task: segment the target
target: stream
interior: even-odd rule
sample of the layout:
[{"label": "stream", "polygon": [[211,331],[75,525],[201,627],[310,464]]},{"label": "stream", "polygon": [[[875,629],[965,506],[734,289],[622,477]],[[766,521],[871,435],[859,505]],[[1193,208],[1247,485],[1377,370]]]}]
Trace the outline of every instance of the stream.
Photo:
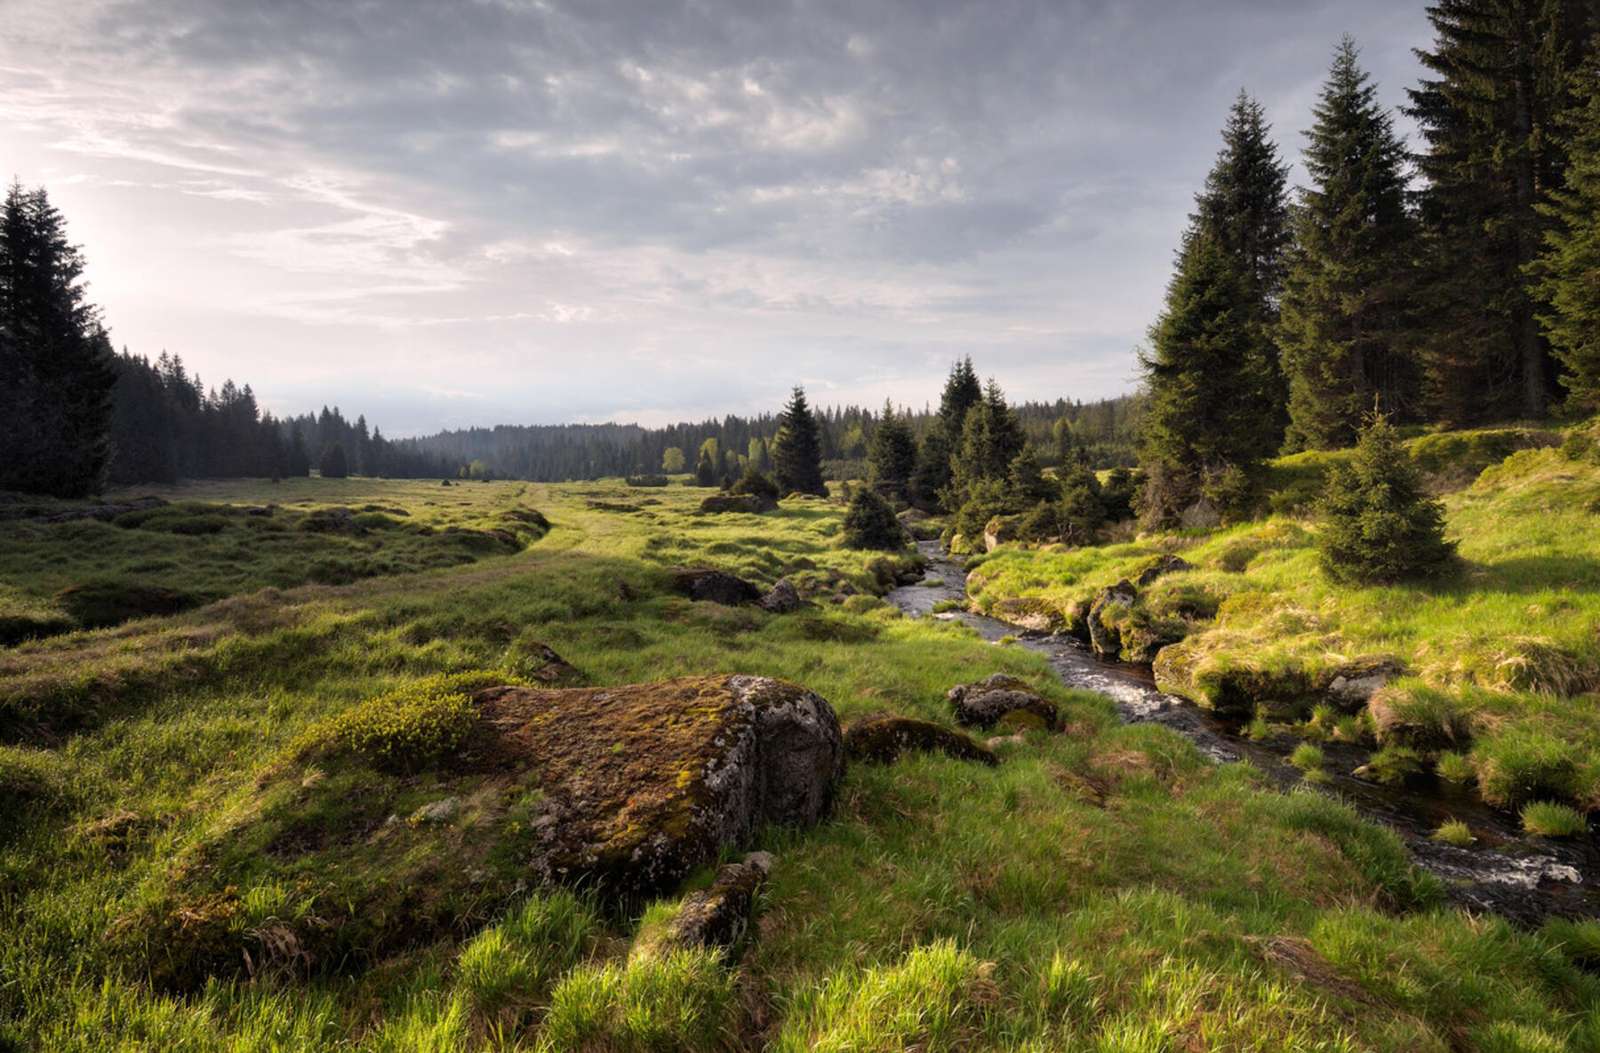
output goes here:
[{"label": "stream", "polygon": [[[1521,924],[1536,925],[1550,916],[1600,916],[1600,852],[1592,836],[1562,843],[1523,835],[1516,815],[1486,806],[1469,791],[1442,782],[1416,788],[1387,786],[1349,774],[1368,759],[1367,749],[1325,741],[1327,782],[1311,785],[1343,800],[1365,817],[1389,827],[1401,837],[1418,865],[1443,879],[1457,903],[1476,911],[1497,913]],[[928,564],[926,582],[899,587],[887,599],[908,615],[961,621],[992,642],[1013,635],[1022,645],[1044,655],[1066,687],[1096,692],[1111,699],[1125,722],[1155,722],[1183,734],[1216,763],[1251,762],[1285,790],[1304,780],[1286,759],[1299,740],[1286,733],[1261,742],[1239,735],[1239,727],[1190,702],[1158,691],[1149,668],[1101,661],[1070,636],[1027,634],[1006,622],[961,610],[934,615],[933,608],[946,599],[966,605],[966,575],[961,565],[945,553],[938,541],[917,543]],[[1466,821],[1478,841],[1467,849],[1433,841],[1431,834],[1447,818]]]}]

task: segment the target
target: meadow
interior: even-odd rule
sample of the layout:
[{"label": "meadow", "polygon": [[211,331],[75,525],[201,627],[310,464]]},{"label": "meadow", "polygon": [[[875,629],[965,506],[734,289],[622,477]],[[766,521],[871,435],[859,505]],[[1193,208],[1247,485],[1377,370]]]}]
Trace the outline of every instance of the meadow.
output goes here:
[{"label": "meadow", "polygon": [[[674,487],[309,480],[191,486],[168,495],[183,517],[215,516],[215,533],[162,532],[111,523],[0,523],[6,586],[37,607],[86,578],[195,591],[204,602],[187,610],[19,643],[0,654],[0,1050],[40,1050],[1029,1050],[1600,1050],[1600,925],[1557,921],[1534,933],[1448,908],[1438,882],[1412,869],[1398,840],[1321,793],[1280,793],[1247,765],[1215,766],[1166,729],[1120,725],[1106,699],[1062,689],[1040,657],[937,619],[908,620],[880,598],[913,559],[840,547],[841,502],[792,498],[770,515],[695,515],[703,490]],[[501,848],[518,834],[517,801],[476,809],[468,783],[450,784],[469,805],[430,837],[324,836],[437,798],[436,773],[393,771],[330,756],[307,768],[307,743],[441,685],[538,679],[552,650],[571,667],[570,682],[610,686],[688,674],[746,672],[789,679],[828,698],[844,723],[888,712],[950,723],[946,690],[1000,671],[1022,677],[1063,708],[1064,730],[1004,745],[998,768],[930,755],[848,767],[831,819],[812,830],[764,829],[752,843],[777,859],[745,955],[732,962],[704,950],[640,956],[635,943],[670,902],[622,906],[527,880]],[[1402,592],[1346,598],[1390,647],[1401,646],[1398,609],[1424,610],[1464,634],[1495,611],[1579,622],[1548,570],[1517,563],[1530,586],[1471,614],[1451,615],[1455,602]],[[1065,574],[1086,585],[1149,555],[1149,545],[1088,552],[1003,551],[984,562],[977,597],[1045,594]],[[1292,583],[1308,576],[1293,524],[1272,522],[1192,541],[1186,557],[1242,564],[1203,575]],[[720,566],[764,585],[788,576],[813,603],[792,615],[690,601],[671,589],[672,566]],[[1587,470],[1538,459],[1520,483],[1452,496],[1452,524],[1504,524],[1509,501],[1545,508]],[[297,530],[279,549],[245,519],[303,520],[331,507],[395,521],[358,535]],[[217,925],[250,934],[262,951],[249,966],[193,974],[196,934]],[[322,582],[309,570],[326,559],[385,569]],[[1462,550],[1488,568],[1518,558],[1485,540]],[[1580,545],[1554,509],[1544,515],[1552,544]],[[1527,631],[1575,649],[1556,621],[1536,620]],[[318,955],[284,943],[282,932],[321,933]],[[444,541],[451,526],[494,540]],[[241,510],[275,503],[271,518]]]}]

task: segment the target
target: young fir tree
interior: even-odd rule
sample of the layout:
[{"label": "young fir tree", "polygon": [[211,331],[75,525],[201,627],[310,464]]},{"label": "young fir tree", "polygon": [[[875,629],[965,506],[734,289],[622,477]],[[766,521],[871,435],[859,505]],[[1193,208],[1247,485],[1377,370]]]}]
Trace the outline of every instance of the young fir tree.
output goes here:
[{"label": "young fir tree", "polygon": [[827,492],[821,471],[822,441],[820,427],[807,402],[803,388],[796,387],[782,413],[772,455],[776,480],[783,493],[798,493],[825,496]]},{"label": "young fir tree", "polygon": [[1408,253],[1413,249],[1413,226],[1406,210],[1405,147],[1393,130],[1392,117],[1377,101],[1375,88],[1359,65],[1355,43],[1347,36],[1339,46],[1315,111],[1303,160],[1313,185],[1302,189],[1295,213],[1296,244],[1290,258],[1278,334],[1289,385],[1289,446],[1296,449],[1344,446],[1354,441],[1364,412],[1376,397],[1386,413],[1395,413],[1411,406],[1414,383],[1411,361],[1401,348],[1406,327]]},{"label": "young fir tree", "polygon": [[98,491],[103,483],[110,455],[111,399],[116,380],[115,355],[94,307],[85,301],[81,280],[84,264],[81,251],[67,240],[64,220],[43,189],[28,191],[14,182],[0,208],[0,451],[0,488],[74,498]]},{"label": "young fir tree", "polygon": [[1543,306],[1539,319],[1562,367],[1561,380],[1572,406],[1587,411],[1600,410],[1600,56],[1592,56],[1578,79],[1578,102],[1562,117],[1561,128],[1568,137],[1569,154],[1564,189],[1553,192],[1541,211],[1552,223],[1545,235],[1545,250],[1532,269],[1537,281],[1536,291]]},{"label": "young fir tree", "polygon": [[869,444],[868,463],[872,482],[883,492],[899,499],[905,496],[916,466],[917,448],[915,438],[909,425],[895,413],[893,405],[886,400],[881,418]]},{"label": "young fir tree", "polygon": [[1008,468],[1007,482],[1014,502],[1021,507],[1032,507],[1044,502],[1050,502],[1056,495],[1056,488],[1044,476],[1036,453],[1031,445],[1025,447],[1012,461]]},{"label": "young fir tree", "polygon": [[883,497],[870,487],[863,487],[856,490],[847,508],[843,524],[843,542],[849,548],[871,550],[894,550],[905,546],[906,534],[893,509]]},{"label": "young fir tree", "polygon": [[1236,258],[1201,228],[1186,235],[1162,314],[1150,332],[1150,348],[1139,356],[1147,390],[1147,402],[1140,430],[1140,459],[1146,479],[1138,500],[1140,515],[1151,527],[1170,527],[1206,496],[1211,482],[1235,466],[1254,473],[1263,454],[1252,418],[1261,411],[1252,401],[1257,379],[1251,365],[1252,332],[1248,320],[1254,312],[1246,275],[1240,271]]},{"label": "young fir tree", "polygon": [[286,467],[285,474],[290,477],[309,477],[311,465],[310,459],[301,427],[296,423],[291,429],[288,451],[286,457]]},{"label": "young fir tree", "polygon": [[708,448],[703,445],[698,456],[695,474],[696,484],[701,487],[712,487],[717,485],[719,481],[717,464]]},{"label": "young fir tree", "polygon": [[1568,104],[1569,77],[1598,23],[1593,0],[1436,0],[1427,10],[1436,36],[1432,48],[1416,52],[1431,75],[1410,91],[1409,113],[1419,124],[1426,149],[1416,158],[1425,181],[1420,212],[1424,231],[1418,329],[1429,417],[1459,424],[1511,415],[1542,416],[1551,390],[1553,371],[1548,348],[1539,331],[1526,268],[1540,252],[1544,221],[1536,209],[1542,198],[1560,188],[1567,157],[1555,121]]},{"label": "young fir tree", "polygon": [[1455,546],[1443,537],[1443,507],[1424,492],[1419,475],[1386,417],[1376,410],[1368,416],[1351,463],[1330,469],[1320,510],[1323,520],[1317,543],[1322,570],[1335,581],[1357,584],[1383,583],[1437,574],[1451,562]]},{"label": "young fir tree", "polygon": [[1091,544],[1107,516],[1100,483],[1085,458],[1075,457],[1063,467],[1059,485],[1060,495],[1059,507],[1060,535],[1065,543],[1077,545]]},{"label": "young fir tree", "polygon": [[1261,105],[1242,90],[1231,107],[1223,132],[1223,146],[1197,200],[1190,226],[1205,230],[1242,273],[1247,299],[1239,321],[1249,329],[1249,367],[1257,390],[1249,396],[1256,405],[1254,419],[1263,455],[1274,455],[1282,444],[1287,423],[1287,383],[1281,368],[1275,331],[1291,236],[1286,188],[1288,167],[1280,158]]}]

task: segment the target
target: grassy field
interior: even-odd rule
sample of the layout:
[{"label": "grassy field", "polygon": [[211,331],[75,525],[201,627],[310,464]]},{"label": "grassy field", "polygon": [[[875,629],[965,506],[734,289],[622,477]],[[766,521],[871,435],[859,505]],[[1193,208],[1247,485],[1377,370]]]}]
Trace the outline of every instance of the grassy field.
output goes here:
[{"label": "grassy field", "polygon": [[1275,466],[1275,504],[1299,510],[1231,529],[1080,550],[1005,548],[982,559],[969,584],[977,607],[995,611],[1026,597],[1064,614],[1080,613],[1099,588],[1136,573],[1160,553],[1177,552],[1196,568],[1160,580],[1141,601],[1152,618],[1185,638],[1156,661],[1165,685],[1204,704],[1222,704],[1223,685],[1252,683],[1266,720],[1288,722],[1314,738],[1336,720],[1315,709],[1315,688],[1332,672],[1353,660],[1398,660],[1405,673],[1355,718],[1338,718],[1342,734],[1368,741],[1401,772],[1436,766],[1443,777],[1473,782],[1488,802],[1513,809],[1549,797],[1590,810],[1600,808],[1600,532],[1600,462],[1550,447],[1506,451],[1504,443],[1480,444],[1470,433],[1416,440],[1412,455],[1463,486],[1444,494],[1448,535],[1459,542],[1460,566],[1442,581],[1351,589],[1331,584],[1317,568],[1314,519],[1305,516],[1305,500],[1333,455],[1301,454]]},{"label": "grassy field", "polygon": [[[894,560],[839,547],[841,505],[792,500],[771,516],[694,516],[700,491],[588,485],[309,482],[203,486],[177,493],[227,524],[214,534],[153,535],[139,527],[0,523],[8,587],[37,602],[89,574],[200,591],[215,601],[180,613],[54,637],[0,650],[0,1050],[86,1050],[1035,1050],[1600,1050],[1600,926],[1564,924],[1533,934],[1445,909],[1436,883],[1411,869],[1397,840],[1316,793],[1275,793],[1248,766],[1214,767],[1165,729],[1120,726],[1104,699],[1062,691],[1038,656],[936,620],[909,621],[876,598],[894,579]],[[997,769],[931,756],[849,768],[832,819],[812,831],[764,830],[756,843],[777,856],[750,952],[731,967],[706,952],[630,955],[641,914],[520,880],[498,848],[517,832],[516,802],[461,813],[438,837],[323,838],[323,833],[435,798],[433,778],[324,755],[310,771],[306,745],[439,685],[536,676],[548,645],[589,685],[613,685],[687,674],[745,672],[792,679],[829,699],[844,722],[887,711],[947,722],[946,689],[1002,670],[1027,679],[1063,707],[1065,730],[1007,747]],[[286,518],[337,505],[435,529],[313,539],[352,545],[286,559],[229,509],[273,502]],[[670,590],[668,567],[718,565],[766,584],[789,575],[818,605],[790,616],[690,602]],[[1092,554],[1019,553],[990,557],[987,588],[1041,592],[1068,567],[1086,582],[1147,554],[1133,547]],[[1236,544],[1260,547],[1232,577],[1274,573],[1291,582],[1303,542],[1283,524],[1203,540],[1199,558]],[[181,977],[196,934],[221,923],[259,936],[263,967]],[[516,513],[548,516],[549,533],[435,563],[427,555],[448,525],[486,532]],[[291,572],[318,559],[396,559],[392,569],[331,584]],[[1452,517],[1504,518],[1494,501],[1550,499],[1495,490],[1452,498]],[[312,962],[272,934],[317,930],[326,944]],[[1522,609],[1556,602],[1552,585],[1516,594]],[[1400,595],[1368,600],[1376,627]],[[1575,647],[1543,621],[1529,631]],[[211,889],[173,912],[174,896]],[[309,850],[281,851],[287,833]]]}]

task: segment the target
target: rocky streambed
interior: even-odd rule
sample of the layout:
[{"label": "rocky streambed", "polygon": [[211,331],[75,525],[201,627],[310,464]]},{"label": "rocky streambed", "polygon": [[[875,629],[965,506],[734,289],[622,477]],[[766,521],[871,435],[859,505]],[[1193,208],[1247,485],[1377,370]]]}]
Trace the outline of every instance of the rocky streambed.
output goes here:
[{"label": "rocky streambed", "polygon": [[[1600,852],[1592,838],[1560,842],[1523,835],[1517,816],[1487,806],[1470,794],[1445,784],[1395,787],[1351,775],[1367,759],[1367,751],[1353,745],[1322,743],[1329,778],[1314,788],[1339,796],[1367,818],[1388,826],[1401,837],[1420,866],[1444,879],[1457,902],[1470,909],[1498,913],[1525,924],[1536,924],[1549,916],[1600,916]],[[935,542],[918,543],[929,567],[926,582],[896,588],[887,599],[908,614],[960,620],[991,640],[1020,635],[1021,645],[1043,654],[1066,686],[1095,692],[1110,698],[1125,721],[1159,723],[1184,735],[1216,763],[1251,762],[1285,789],[1302,780],[1302,774],[1286,760],[1299,741],[1286,733],[1261,742],[1240,735],[1240,727],[1188,701],[1157,690],[1149,668],[1101,661],[1071,636],[1027,634],[1003,621],[962,610],[933,614],[942,600],[966,603],[966,571]],[[1431,835],[1448,818],[1467,822],[1478,841],[1462,849],[1434,840]]]}]

